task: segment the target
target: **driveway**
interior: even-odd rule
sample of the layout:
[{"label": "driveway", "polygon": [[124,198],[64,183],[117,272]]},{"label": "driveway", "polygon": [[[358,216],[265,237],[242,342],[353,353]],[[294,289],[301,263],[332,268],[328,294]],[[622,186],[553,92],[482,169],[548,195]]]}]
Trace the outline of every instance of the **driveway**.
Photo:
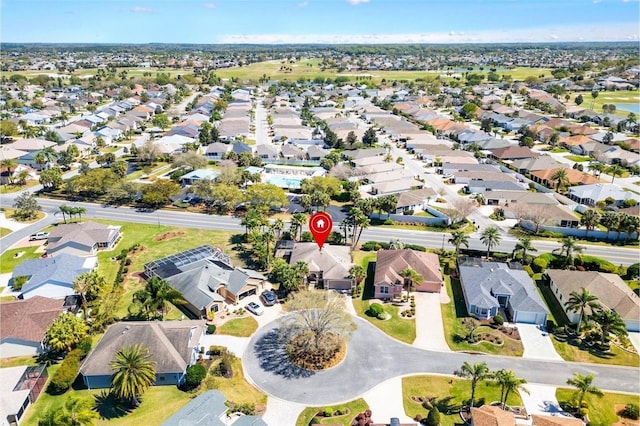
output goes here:
[{"label": "driveway", "polygon": [[557,415],[561,416],[565,413],[560,407],[555,395],[556,393],[556,387],[554,386],[531,384],[527,384],[523,386],[528,392],[519,392],[528,414]]},{"label": "driveway", "polygon": [[539,329],[537,325],[531,324],[526,324],[518,323],[516,325],[518,329],[524,349],[523,358],[538,359],[542,359],[554,361],[563,361],[562,357],[557,353],[552,343],[549,334]]},{"label": "driveway", "polygon": [[402,398],[402,377],[396,377],[385,381],[376,386],[362,395],[362,397],[366,402],[372,412],[372,419],[375,423],[388,424],[390,418],[395,417],[399,418],[401,423],[415,424],[414,420],[406,416],[404,409]]},{"label": "driveway", "polygon": [[289,401],[310,405],[325,405],[344,402],[358,397],[383,382],[398,376],[417,374],[441,374],[450,375],[465,362],[486,362],[491,370],[505,369],[512,370],[519,376],[532,383],[542,383],[562,387],[573,372],[596,375],[595,385],[604,390],[640,393],[640,377],[638,368],[550,361],[486,355],[472,355],[457,352],[447,353],[418,349],[390,338],[365,320],[356,318],[357,329],[349,340],[346,358],[335,367],[324,371],[316,372],[301,369],[288,362],[284,345],[280,341],[276,321],[261,328],[252,336],[249,345],[242,358],[244,370],[249,380],[267,394]]},{"label": "driveway", "polygon": [[445,338],[441,310],[441,303],[447,303],[449,298],[446,293],[446,287],[443,287],[440,293],[432,293],[414,292],[416,307],[416,338],[412,345],[418,348],[438,351],[451,352]]},{"label": "driveway", "polygon": [[628,335],[630,341],[634,347],[635,347],[636,351],[640,353],[640,333],[638,332],[629,332]]},{"label": "driveway", "polygon": [[267,425],[290,426],[295,426],[297,419],[300,414],[306,407],[306,405],[288,401],[269,396],[267,400],[266,411],[262,418],[262,419]]}]

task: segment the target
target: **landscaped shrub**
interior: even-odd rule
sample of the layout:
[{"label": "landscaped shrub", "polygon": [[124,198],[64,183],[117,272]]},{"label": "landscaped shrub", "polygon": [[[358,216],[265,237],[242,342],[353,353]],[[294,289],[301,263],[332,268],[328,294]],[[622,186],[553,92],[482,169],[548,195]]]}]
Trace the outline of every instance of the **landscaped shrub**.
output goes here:
[{"label": "landscaped shrub", "polygon": [[196,364],[189,366],[186,371],[186,383],[188,387],[193,388],[199,386],[202,381],[206,376],[207,372],[205,367],[197,362]]},{"label": "landscaped shrub", "polygon": [[410,216],[414,214],[415,213],[414,210],[405,210],[403,213],[403,215],[408,215]]},{"label": "landscaped shrub", "polygon": [[237,412],[241,413],[245,415],[255,415],[256,412],[254,403],[243,403],[239,404],[231,402],[230,404],[232,412]]},{"label": "landscaped shrub", "polygon": [[636,263],[631,265],[627,268],[626,274],[626,278],[628,279],[632,279],[637,278],[640,276],[640,263]]},{"label": "landscaped shrub", "polygon": [[71,387],[78,373],[80,365],[80,359],[82,354],[81,350],[76,349],[70,352],[69,352],[60,366],[54,374],[51,380],[48,391],[54,394],[59,394],[64,392]]},{"label": "landscaped shrub", "polygon": [[617,267],[609,261],[595,256],[583,255],[575,259],[574,264],[583,266],[587,271],[596,271],[609,273],[613,273],[617,272]]},{"label": "landscaped shrub", "polygon": [[209,324],[211,325],[207,325],[207,328],[206,333],[209,334],[214,334],[217,328],[215,324]]},{"label": "landscaped shrub", "polygon": [[28,280],[28,276],[17,276],[19,277],[14,277],[12,282],[12,286],[15,291],[21,291],[23,286]]},{"label": "landscaped shrub", "polygon": [[528,274],[531,278],[534,274],[534,273],[532,269],[529,265],[525,265],[524,267],[523,265],[523,270],[528,273]]},{"label": "landscaped shrub", "polygon": [[548,262],[545,258],[538,257],[534,259],[534,260],[531,267],[532,271],[536,272],[537,273],[541,273],[545,271],[548,266]]},{"label": "landscaped shrub", "polygon": [[426,424],[429,426],[438,426],[440,423],[440,413],[437,407],[435,405],[429,412],[429,413],[426,419]]},{"label": "landscaped shrub", "polygon": [[377,303],[372,303],[369,308],[367,312],[368,315],[372,317],[377,317],[385,312],[384,308],[381,304]]},{"label": "landscaped shrub", "polygon": [[368,241],[364,243],[363,243],[361,247],[362,252],[363,251],[377,251],[382,249],[386,249],[385,250],[389,248],[389,243],[386,242]]},{"label": "landscaped shrub", "polygon": [[77,344],[76,349],[80,351],[81,353],[81,358],[84,358],[90,351],[92,347],[92,340],[91,336],[87,336],[84,338]]},{"label": "landscaped shrub", "polygon": [[636,420],[640,417],[640,408],[638,404],[632,404],[634,403],[630,404],[627,404],[623,410],[619,413],[623,417],[631,419]]},{"label": "landscaped shrub", "polygon": [[316,417],[313,417],[310,422],[309,424],[311,425],[312,424],[320,424],[320,420]]},{"label": "landscaped shrub", "polygon": [[500,326],[504,324],[504,318],[499,314],[498,314],[493,317],[493,321],[496,325]]},{"label": "landscaped shrub", "polygon": [[325,408],[323,411],[324,418],[325,417],[332,417],[334,413],[333,412],[330,408]]},{"label": "landscaped shrub", "polygon": [[312,242],[313,240],[313,235],[308,231],[304,231],[301,235],[301,241],[304,242]]}]

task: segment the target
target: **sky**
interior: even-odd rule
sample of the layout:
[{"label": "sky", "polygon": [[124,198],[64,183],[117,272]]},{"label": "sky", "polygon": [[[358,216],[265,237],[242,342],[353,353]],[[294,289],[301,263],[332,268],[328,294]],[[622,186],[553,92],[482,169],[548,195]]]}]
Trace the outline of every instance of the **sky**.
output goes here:
[{"label": "sky", "polygon": [[204,1],[184,0],[1,0],[0,5],[0,41],[5,42],[90,43],[201,43],[205,44],[238,43],[277,44],[286,43],[469,43],[589,41],[638,41],[640,32],[640,0],[208,0]]}]

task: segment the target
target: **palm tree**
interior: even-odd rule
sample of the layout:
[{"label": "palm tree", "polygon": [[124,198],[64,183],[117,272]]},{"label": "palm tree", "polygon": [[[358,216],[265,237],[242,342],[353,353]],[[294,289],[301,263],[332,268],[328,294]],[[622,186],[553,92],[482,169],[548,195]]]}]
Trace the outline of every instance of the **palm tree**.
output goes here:
[{"label": "palm tree", "polygon": [[487,259],[490,255],[491,249],[499,244],[501,240],[501,236],[499,232],[498,228],[490,226],[483,230],[481,235],[480,240],[487,248]]},{"label": "palm tree", "polygon": [[522,252],[522,263],[526,265],[527,255],[528,252],[537,252],[537,249],[532,245],[531,241],[531,237],[527,236],[522,236],[516,244],[512,254],[512,256],[515,260],[516,253]]},{"label": "palm tree", "polygon": [[82,207],[72,207],[71,210],[71,214],[74,215],[78,215],[80,220],[81,220],[81,218],[82,214],[86,214],[87,210],[86,208]]},{"label": "palm tree", "polygon": [[584,399],[585,394],[587,393],[595,395],[601,398],[604,394],[598,387],[593,386],[594,374],[582,375],[578,373],[574,373],[573,377],[568,379],[566,383],[577,388],[578,399],[577,403],[577,407],[582,407],[582,403]]},{"label": "palm tree", "polygon": [[363,230],[369,227],[370,223],[369,217],[358,207],[353,207],[349,213],[349,219],[352,227],[351,246],[353,250],[356,247],[362,234]]},{"label": "palm tree", "polygon": [[594,315],[596,323],[599,325],[601,332],[601,338],[600,343],[603,347],[609,339],[609,334],[613,334],[619,337],[628,335],[625,322],[617,312],[611,310],[603,309]]},{"label": "palm tree", "polygon": [[594,176],[600,176],[600,175],[606,168],[606,167],[603,163],[597,162],[590,162],[588,166],[588,169],[593,171],[594,172]]},{"label": "palm tree", "polygon": [[613,184],[616,177],[618,176],[622,176],[625,170],[622,166],[615,164],[606,169],[607,173],[611,175],[612,179],[611,183]]},{"label": "palm tree", "polygon": [[600,217],[600,224],[606,228],[607,228],[607,240],[609,239],[609,235],[610,231],[615,229],[619,226],[621,218],[620,214],[611,211],[607,211]]},{"label": "palm tree", "polygon": [[284,223],[283,219],[279,218],[274,221],[275,222],[271,225],[271,229],[274,233],[276,240],[280,240],[281,234],[281,232],[284,228]]},{"label": "palm tree", "polygon": [[404,282],[407,286],[408,295],[410,293],[412,288],[416,282],[422,282],[424,279],[424,277],[418,273],[418,272],[411,268],[406,268],[402,270],[398,274],[404,278]]},{"label": "palm tree", "polygon": [[299,213],[294,213],[291,219],[290,230],[291,235],[294,240],[296,240],[296,236],[298,233],[301,238],[302,230],[302,226],[307,222],[308,218],[306,214],[298,212]]},{"label": "palm tree", "polygon": [[551,181],[556,183],[556,191],[559,191],[561,187],[563,188],[568,185],[570,184],[566,169],[564,168],[560,168],[556,170],[556,172],[552,175],[551,180]]},{"label": "palm tree", "polygon": [[360,265],[353,265],[349,270],[349,278],[351,278],[358,286],[366,277],[366,272],[364,268]]},{"label": "palm tree", "polygon": [[17,184],[21,186],[27,185],[26,184],[28,178],[29,180],[30,175],[28,171],[26,170],[22,170],[18,172],[17,179]]},{"label": "palm tree", "polygon": [[579,254],[583,252],[586,248],[585,246],[578,245],[576,239],[571,236],[565,236],[562,240],[562,244],[561,248],[553,250],[553,253],[560,253],[561,256],[564,252],[565,257],[564,266],[573,265],[573,256],[574,252]]},{"label": "palm tree", "polygon": [[597,304],[598,297],[594,295],[587,290],[583,287],[581,292],[579,293],[575,291],[571,292],[568,300],[564,304],[567,309],[572,312],[579,312],[579,317],[576,326],[576,331],[579,331],[584,317],[585,308],[589,307],[592,311],[598,307],[598,302]]},{"label": "palm tree", "polygon": [[54,412],[53,416],[54,424],[58,426],[78,426],[93,425],[95,420],[99,419],[99,413],[93,409],[94,405],[94,398],[80,398],[75,396],[71,396],[65,401],[64,406]]},{"label": "palm tree", "polygon": [[588,209],[590,210],[585,211],[580,219],[580,223],[585,226],[588,234],[588,231],[593,230],[597,226],[600,221],[601,216],[597,211],[593,209]]},{"label": "palm tree", "polygon": [[145,391],[149,387],[155,382],[155,362],[150,360],[152,356],[149,352],[149,348],[143,348],[141,344],[124,347],[118,351],[111,362],[110,367],[114,372],[111,378],[111,391],[117,398],[129,400],[134,407],[139,405],[140,402],[139,398]]},{"label": "palm tree", "polygon": [[13,169],[17,168],[18,162],[14,159],[4,159],[0,161],[0,167],[5,168],[7,169],[8,177],[10,183],[13,184]]},{"label": "palm tree", "polygon": [[309,267],[307,263],[303,261],[299,260],[294,264],[294,268],[296,275],[297,278],[303,282],[305,282],[310,273]]},{"label": "palm tree", "polygon": [[73,281],[74,287],[74,291],[80,295],[82,302],[82,309],[86,321],[88,318],[88,300],[89,296],[93,295],[105,286],[106,282],[104,278],[95,271],[87,272],[80,275]]},{"label": "palm tree", "polygon": [[502,409],[504,410],[506,406],[509,394],[514,391],[516,391],[520,388],[521,391],[527,393],[529,392],[525,389],[520,386],[527,383],[526,379],[516,377],[514,371],[501,369],[494,374],[494,378],[497,380],[501,387],[501,395],[500,402],[502,405]]},{"label": "palm tree", "polygon": [[464,362],[460,369],[455,371],[454,374],[457,376],[470,379],[471,381],[471,393],[470,406],[473,407],[475,402],[475,394],[477,385],[479,382],[488,378],[491,376],[490,370],[485,362],[470,364],[468,362]]},{"label": "palm tree", "polygon": [[455,255],[457,259],[460,251],[460,246],[463,245],[468,249],[469,247],[469,236],[461,231],[453,231],[451,234],[451,238],[447,241],[455,247]]}]

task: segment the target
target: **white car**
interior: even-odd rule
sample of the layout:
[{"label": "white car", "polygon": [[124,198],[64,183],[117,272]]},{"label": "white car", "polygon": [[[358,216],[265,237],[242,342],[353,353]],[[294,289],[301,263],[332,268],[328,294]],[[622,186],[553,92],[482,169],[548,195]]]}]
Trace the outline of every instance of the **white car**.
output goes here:
[{"label": "white car", "polygon": [[44,240],[48,238],[49,232],[37,232],[39,233],[32,234],[30,235],[29,240],[30,241],[40,240]]},{"label": "white car", "polygon": [[249,302],[245,307],[247,310],[258,316],[259,316],[265,313],[264,312],[263,307],[258,304],[254,302]]}]

